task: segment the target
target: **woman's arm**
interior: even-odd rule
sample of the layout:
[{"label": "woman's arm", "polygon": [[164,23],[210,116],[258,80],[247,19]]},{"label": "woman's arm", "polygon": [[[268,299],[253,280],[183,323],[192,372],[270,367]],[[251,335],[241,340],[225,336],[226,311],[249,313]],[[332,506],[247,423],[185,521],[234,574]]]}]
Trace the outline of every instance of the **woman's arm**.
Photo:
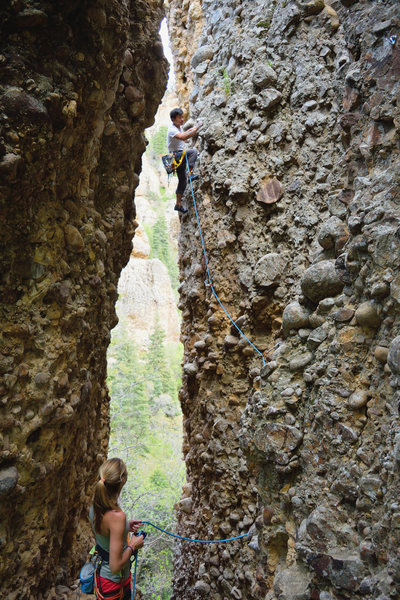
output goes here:
[{"label": "woman's arm", "polygon": [[121,511],[109,511],[106,516],[110,534],[109,566],[113,574],[118,573],[125,565],[135,550],[143,546],[143,537],[132,536],[129,542],[129,546],[123,550],[126,524],[126,515]]}]

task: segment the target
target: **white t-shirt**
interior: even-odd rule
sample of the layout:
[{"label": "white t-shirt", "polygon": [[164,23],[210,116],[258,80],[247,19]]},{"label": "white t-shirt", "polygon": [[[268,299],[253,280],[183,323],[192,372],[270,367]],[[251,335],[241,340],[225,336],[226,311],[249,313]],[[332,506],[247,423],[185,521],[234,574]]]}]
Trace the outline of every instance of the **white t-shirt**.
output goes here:
[{"label": "white t-shirt", "polygon": [[171,124],[168,129],[167,134],[167,144],[169,153],[181,151],[187,149],[187,145],[184,140],[179,139],[175,137],[177,133],[182,133],[182,130],[173,124]]}]

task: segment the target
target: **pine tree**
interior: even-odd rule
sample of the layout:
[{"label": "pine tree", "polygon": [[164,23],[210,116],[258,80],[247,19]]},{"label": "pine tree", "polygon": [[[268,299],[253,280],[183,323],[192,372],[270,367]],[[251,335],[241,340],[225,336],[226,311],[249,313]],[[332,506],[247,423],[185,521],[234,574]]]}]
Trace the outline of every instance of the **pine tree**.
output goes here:
[{"label": "pine tree", "polygon": [[154,403],[155,399],[164,393],[171,395],[175,392],[175,387],[173,382],[173,378],[166,359],[165,340],[165,334],[157,319],[153,333],[149,337],[150,342],[146,360],[146,371],[148,374],[148,379],[152,382],[153,386],[150,399]]},{"label": "pine tree", "polygon": [[168,151],[167,146],[166,139],[168,127],[166,126],[161,126],[155,133],[151,139],[149,144],[150,154],[151,159],[159,163],[161,155],[167,154]]},{"label": "pine tree", "polygon": [[153,256],[160,259],[165,265],[168,269],[170,263],[169,248],[168,230],[165,215],[161,214],[158,218],[154,225],[153,230]]},{"label": "pine tree", "polygon": [[149,404],[145,389],[144,379],[140,363],[134,351],[134,346],[127,336],[117,332],[110,347],[108,358],[108,384],[111,396],[113,400],[111,407],[111,415],[112,431],[119,431],[119,446],[123,447],[125,443],[130,447],[135,446],[135,452],[142,453],[146,451],[143,434],[149,428]]}]

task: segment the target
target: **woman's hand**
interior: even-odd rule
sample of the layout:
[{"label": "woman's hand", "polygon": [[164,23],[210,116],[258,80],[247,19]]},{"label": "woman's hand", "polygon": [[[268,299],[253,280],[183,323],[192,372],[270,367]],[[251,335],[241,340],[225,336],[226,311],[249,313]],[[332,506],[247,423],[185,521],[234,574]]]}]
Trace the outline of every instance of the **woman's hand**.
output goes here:
[{"label": "woman's hand", "polygon": [[129,523],[129,531],[132,532],[136,533],[138,530],[143,524],[141,521],[135,520],[130,520]]},{"label": "woman's hand", "polygon": [[144,539],[143,535],[138,536],[134,535],[132,535],[129,542],[129,547],[130,545],[133,549],[137,550],[143,547],[144,543]]}]

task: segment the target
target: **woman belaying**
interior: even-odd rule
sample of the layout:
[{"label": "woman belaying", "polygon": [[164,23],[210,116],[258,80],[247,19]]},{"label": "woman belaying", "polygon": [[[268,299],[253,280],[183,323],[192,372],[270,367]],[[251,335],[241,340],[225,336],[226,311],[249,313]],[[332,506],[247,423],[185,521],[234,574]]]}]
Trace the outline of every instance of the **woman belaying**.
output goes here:
[{"label": "woman belaying", "polygon": [[[127,480],[127,470],[124,462],[118,458],[112,458],[103,463],[99,470],[99,480],[96,484],[93,501],[89,514],[90,521],[96,538],[96,546],[102,559],[100,570],[95,575],[95,590],[98,600],[129,600],[131,595],[131,587],[130,560],[135,551],[143,546],[144,537],[134,535],[142,522],[134,520],[128,521],[126,516],[119,506],[118,501],[120,493]],[[129,532],[133,532],[129,539]]]}]

